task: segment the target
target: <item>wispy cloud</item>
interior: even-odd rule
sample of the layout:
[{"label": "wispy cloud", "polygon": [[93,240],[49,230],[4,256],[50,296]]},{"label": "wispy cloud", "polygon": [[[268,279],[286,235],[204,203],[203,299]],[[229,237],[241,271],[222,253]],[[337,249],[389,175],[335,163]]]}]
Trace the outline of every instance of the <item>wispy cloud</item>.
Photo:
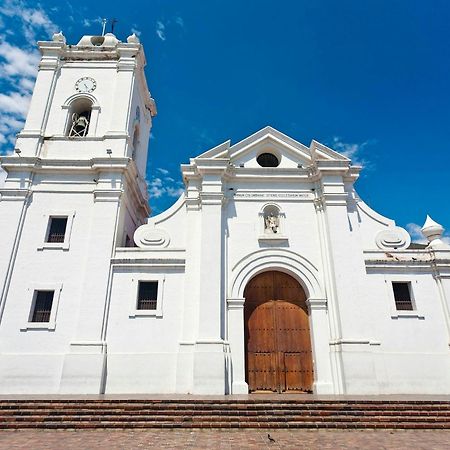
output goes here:
[{"label": "wispy cloud", "polygon": [[185,28],[185,24],[183,18],[180,16],[176,16],[175,18],[167,20],[158,20],[156,23],[156,27],[155,31],[159,39],[163,41],[165,41],[167,37],[167,29],[174,25],[178,27],[180,28],[178,29],[183,29]]},{"label": "wispy cloud", "polygon": [[37,72],[37,67],[40,57],[37,50],[25,50],[10,44],[7,42],[0,42],[0,57],[4,60],[0,64],[0,71],[9,78],[18,75],[25,77],[35,77]]},{"label": "wispy cloud", "polygon": [[423,244],[427,244],[428,242],[422,234],[420,225],[413,223],[407,223],[406,228],[411,237],[412,241],[418,243]]},{"label": "wispy cloud", "polygon": [[[0,23],[8,24],[8,28],[0,36],[0,72],[2,76],[3,86],[0,95],[0,154],[12,151],[16,133],[22,128],[28,108],[33,88],[40,56],[35,46],[36,39],[47,39],[59,28],[50,18],[45,10],[38,4],[31,8],[27,2],[20,0],[5,0],[0,7]],[[18,41],[25,41],[25,44],[17,45]]]},{"label": "wispy cloud", "polygon": [[150,199],[150,203],[155,214],[156,213],[160,212],[170,199],[177,198],[184,192],[184,184],[180,181],[175,180],[167,169],[161,168],[157,168],[156,171],[159,174],[150,178],[148,182],[148,191]]},{"label": "wispy cloud", "polygon": [[[98,18],[83,18],[82,23],[84,27],[89,27],[102,25],[103,23],[103,19],[100,17],[96,17]],[[100,26],[99,29],[100,31]]]},{"label": "wispy cloud", "polygon": [[156,33],[160,40],[164,41],[166,40],[165,30],[165,26],[161,21],[157,21],[156,26]]},{"label": "wispy cloud", "polygon": [[21,0],[6,0],[0,8],[0,14],[11,19],[19,19],[21,30],[25,38],[32,44],[34,44],[38,35],[43,29],[49,38],[53,32],[59,31],[56,25],[49,17],[39,4],[30,8],[26,2]]},{"label": "wispy cloud", "polygon": [[334,136],[330,145],[333,149],[345,156],[351,160],[353,164],[362,166],[367,168],[370,164],[365,153],[367,147],[375,143],[375,140],[368,140],[364,142],[360,143],[353,143],[345,142],[342,138],[338,136]]},{"label": "wispy cloud", "polygon": [[131,32],[135,34],[136,34],[136,36],[140,37],[142,33],[139,29],[138,29],[136,24],[133,24],[132,29],[131,27]]},{"label": "wispy cloud", "polygon": [[[424,237],[421,231],[421,226],[417,224],[413,223],[407,223],[406,228],[411,237],[412,241],[417,243],[424,244],[428,244],[428,240]],[[442,237],[442,241],[450,245],[450,234],[447,232],[445,232]]]}]

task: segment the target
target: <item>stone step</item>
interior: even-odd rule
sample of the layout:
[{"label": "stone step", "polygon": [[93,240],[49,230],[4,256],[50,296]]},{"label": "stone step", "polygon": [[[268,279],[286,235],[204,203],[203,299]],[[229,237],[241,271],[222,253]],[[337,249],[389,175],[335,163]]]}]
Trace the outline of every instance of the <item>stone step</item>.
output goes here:
[{"label": "stone step", "polygon": [[206,400],[110,400],[102,399],[90,400],[84,399],[60,400],[19,400],[0,400],[0,429],[38,428],[133,428],[212,428],[366,428],[416,428],[450,429],[450,402],[428,401],[310,401],[290,401],[271,399],[266,401]]},{"label": "stone step", "polygon": [[130,421],[126,422],[114,421],[103,421],[99,422],[91,421],[76,421],[56,422],[34,422],[12,423],[0,423],[0,429],[27,429],[25,428],[56,429],[119,428],[218,428],[264,428],[268,429],[285,428],[331,428],[335,429],[356,428],[369,428],[376,429],[380,428],[405,429],[449,429],[449,424],[445,422],[391,422],[388,423],[367,421],[363,422],[320,422],[312,421],[283,423],[275,422],[262,422],[258,421],[250,422],[205,422],[201,423],[183,422],[144,422]]},{"label": "stone step", "polygon": [[201,410],[215,409],[226,410],[231,409],[254,410],[288,409],[335,410],[396,410],[450,410],[450,403],[434,404],[418,404],[414,403],[390,404],[373,404],[369,403],[349,404],[316,404],[312,403],[306,404],[301,403],[295,404],[272,403],[256,404],[209,404],[195,403],[187,404],[142,402],[137,404],[135,403],[114,403],[110,402],[106,403],[70,402],[0,402],[0,411],[19,408],[24,409],[33,409],[42,408],[57,409],[64,408],[117,409],[175,409],[179,410],[186,409],[203,409]]},{"label": "stone step", "polygon": [[444,418],[450,418],[450,411],[361,411],[357,410],[349,411],[336,410],[334,411],[306,410],[252,411],[231,410],[227,411],[217,410],[162,410],[153,411],[144,409],[140,410],[105,409],[101,410],[81,409],[74,408],[75,409],[46,409],[20,410],[22,409],[3,411],[0,412],[0,419],[4,417],[19,416],[27,417],[36,416],[81,415],[91,416],[100,415],[129,415],[138,416],[142,415],[153,416],[159,416],[163,415],[176,417],[181,415],[202,416],[212,416],[227,417],[235,415],[242,417],[246,417],[269,416],[273,417],[291,415],[333,417],[338,415],[359,417],[357,416],[372,417],[381,415],[388,417],[400,416],[413,418],[421,416],[426,417],[438,416]]},{"label": "stone step", "polygon": [[5,417],[0,419],[0,423],[13,421],[20,422],[44,422],[53,421],[58,422],[67,420],[72,421],[134,421],[138,422],[145,421],[195,421],[202,422],[206,421],[225,422],[241,421],[245,422],[254,421],[266,422],[270,421],[275,422],[308,421],[312,420],[321,422],[326,421],[349,421],[353,422],[357,421],[398,422],[412,422],[416,421],[431,422],[438,420],[441,422],[450,422],[450,417],[442,417],[437,415],[429,416],[416,416],[406,417],[402,415],[392,416],[385,416],[381,415],[368,417],[364,416],[359,416],[335,415],[331,416],[315,415],[291,415],[275,416],[271,415],[265,416],[244,416],[237,414],[224,417],[222,416],[200,415],[131,415],[121,414],[113,415],[109,414],[89,415],[72,414],[52,415],[37,414],[35,415],[18,415],[11,417]]}]

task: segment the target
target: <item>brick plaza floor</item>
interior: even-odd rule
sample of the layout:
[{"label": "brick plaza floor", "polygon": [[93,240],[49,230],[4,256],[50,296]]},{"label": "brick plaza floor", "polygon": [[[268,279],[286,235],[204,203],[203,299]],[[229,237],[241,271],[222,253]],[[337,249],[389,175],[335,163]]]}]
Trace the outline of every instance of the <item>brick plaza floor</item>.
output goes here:
[{"label": "brick plaza floor", "polygon": [[[219,450],[232,449],[353,449],[405,449],[448,450],[450,446],[450,430],[279,430],[269,431],[250,429],[246,430],[66,430],[34,430],[0,431],[0,449],[20,449],[41,450],[45,449],[80,450],[103,449],[113,450],[146,449],[215,449]],[[267,436],[268,431],[275,442],[270,442]]]}]

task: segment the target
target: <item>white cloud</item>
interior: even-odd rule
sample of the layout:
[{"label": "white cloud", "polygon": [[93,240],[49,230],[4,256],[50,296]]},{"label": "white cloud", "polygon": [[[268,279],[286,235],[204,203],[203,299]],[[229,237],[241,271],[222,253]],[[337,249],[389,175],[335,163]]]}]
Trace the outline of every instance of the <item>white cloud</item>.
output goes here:
[{"label": "white cloud", "polygon": [[58,31],[58,27],[48,16],[39,4],[34,8],[28,7],[27,3],[21,0],[6,0],[0,8],[0,14],[11,19],[18,19],[21,26],[22,33],[32,46],[34,44],[38,34],[43,31],[50,37],[54,32]]},{"label": "white cloud", "polygon": [[160,199],[164,197],[179,197],[184,191],[184,184],[180,181],[176,181],[173,177],[167,176],[170,172],[167,170],[162,168],[158,168],[157,171],[163,175],[163,178],[156,176],[152,177],[148,183],[148,190],[150,198],[150,201]]},{"label": "white cloud", "polygon": [[137,30],[137,25],[135,24],[134,23],[131,29],[131,32],[135,34],[136,34],[136,36],[140,37],[142,33],[141,32],[138,28]]},{"label": "white cloud", "polygon": [[167,40],[166,39],[165,32],[165,26],[161,21],[157,21],[156,26],[156,33],[159,38],[163,41]]},{"label": "white cloud", "polygon": [[183,28],[184,26],[184,21],[182,17],[178,16],[175,19],[175,23],[179,25],[179,26]]},{"label": "white cloud", "polygon": [[23,95],[18,92],[13,92],[8,94],[0,94],[0,108],[2,111],[2,113],[8,113],[14,115],[25,116],[28,110],[30,99],[30,95]]},{"label": "white cloud", "polygon": [[37,65],[40,59],[39,54],[37,50],[24,50],[7,42],[0,42],[0,57],[5,61],[0,64],[0,69],[6,76],[13,77],[19,75],[25,77],[35,77],[37,72]]},{"label": "white cloud", "polygon": [[367,159],[363,155],[363,154],[367,146],[373,144],[374,142],[373,140],[369,140],[362,143],[350,143],[344,142],[339,136],[334,136],[332,140],[331,147],[338,152],[345,156],[351,160],[353,164],[362,166],[367,168],[369,163]]},{"label": "white cloud", "polygon": [[[409,223],[405,226],[410,235],[413,242],[419,243],[422,244],[428,244],[428,240],[424,237],[421,231],[422,227],[417,224],[413,223]],[[447,232],[445,233],[444,233],[442,237],[442,241],[450,245],[450,236]]]},{"label": "white cloud", "polygon": [[407,223],[406,228],[411,237],[412,241],[418,243],[423,244],[427,244],[428,242],[422,234],[421,230],[421,226],[418,225],[414,223]]},{"label": "white cloud", "polygon": [[24,91],[29,91],[30,93],[33,91],[34,85],[35,84],[34,79],[31,79],[23,78],[19,80],[19,85],[22,89]]},{"label": "white cloud", "polygon": [[[103,23],[103,19],[100,17],[99,17],[92,19],[84,18],[82,23],[84,27],[90,27],[94,25],[102,25]],[[99,29],[100,31],[100,26]]]},{"label": "white cloud", "polygon": [[[1,3],[0,10],[0,22],[9,26],[0,37],[0,71],[2,75],[3,86],[0,95],[0,154],[10,152],[15,140],[17,132],[22,128],[29,105],[40,58],[39,53],[36,48],[36,39],[49,39],[52,33],[58,31],[58,26],[50,19],[48,15],[38,3],[31,8],[28,2],[21,0],[6,0]],[[25,38],[26,43],[20,46],[15,43],[22,40]]]}]

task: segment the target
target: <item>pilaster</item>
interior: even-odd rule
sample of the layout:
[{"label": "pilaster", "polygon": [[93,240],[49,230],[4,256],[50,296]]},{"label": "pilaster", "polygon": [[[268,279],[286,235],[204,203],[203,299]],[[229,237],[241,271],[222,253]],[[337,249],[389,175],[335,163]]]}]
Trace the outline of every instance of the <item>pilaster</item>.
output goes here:
[{"label": "pilaster", "polygon": [[223,186],[223,177],[228,166],[228,160],[210,161],[196,160],[196,166],[201,178],[200,204],[201,208],[201,230],[202,238],[200,242],[199,261],[199,276],[198,326],[194,354],[194,381],[193,392],[200,394],[216,394],[225,393],[225,373],[226,347],[222,333],[225,308],[224,304],[223,269],[223,253],[224,237],[222,227],[222,206],[224,201]]},{"label": "pilaster", "polygon": [[227,298],[228,330],[228,341],[230,345],[232,365],[232,378],[231,383],[232,394],[248,394],[248,385],[245,380],[245,353],[244,318],[244,308],[245,298]]},{"label": "pilaster", "polygon": [[308,307],[310,320],[310,329],[313,352],[315,377],[314,381],[313,388],[315,394],[334,394],[333,380],[329,346],[330,338],[328,318],[328,313],[327,300],[322,298],[308,298],[306,302]]}]

